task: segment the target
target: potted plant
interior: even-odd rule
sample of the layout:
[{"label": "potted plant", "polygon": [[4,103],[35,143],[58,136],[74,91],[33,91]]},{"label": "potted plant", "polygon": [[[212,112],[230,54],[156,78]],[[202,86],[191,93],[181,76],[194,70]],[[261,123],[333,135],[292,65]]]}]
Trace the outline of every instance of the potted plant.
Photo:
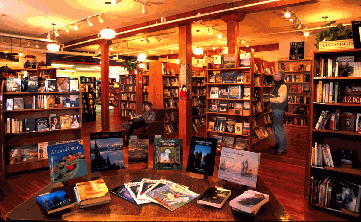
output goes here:
[{"label": "potted plant", "polygon": [[320,32],[316,34],[316,38],[315,39],[317,43],[316,45],[315,43],[316,48],[319,49],[319,42],[324,41],[322,40],[329,41],[335,41],[340,40],[353,39],[352,31],[352,27],[350,26],[343,26],[340,22],[337,26],[333,27],[327,27]]},{"label": "potted plant", "polygon": [[140,62],[135,59],[128,59],[130,60],[126,60],[125,63],[125,68],[130,72],[135,71],[137,68],[139,64],[139,63]]}]

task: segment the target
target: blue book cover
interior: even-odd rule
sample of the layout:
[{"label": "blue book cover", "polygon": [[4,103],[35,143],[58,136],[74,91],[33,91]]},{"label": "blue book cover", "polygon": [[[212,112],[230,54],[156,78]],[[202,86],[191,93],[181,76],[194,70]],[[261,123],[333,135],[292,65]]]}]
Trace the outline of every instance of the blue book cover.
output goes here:
[{"label": "blue book cover", "polygon": [[85,154],[84,149],[83,142],[81,139],[80,141],[68,142],[47,147],[50,172],[51,183],[61,182],[88,174],[85,158]]},{"label": "blue book cover", "polygon": [[115,188],[109,191],[110,193],[122,198],[130,202],[137,204],[137,203],[129,192],[125,185],[122,185],[122,186]]},{"label": "blue book cover", "polygon": [[228,97],[230,99],[241,99],[241,86],[229,86],[229,90]]},{"label": "blue book cover", "polygon": [[236,82],[236,78],[237,72],[233,71],[231,72],[223,72],[223,83],[234,83]]},{"label": "blue book cover", "polygon": [[91,168],[92,172],[96,172],[114,170],[125,169],[123,146],[122,132],[98,132],[96,133],[90,133],[90,142],[91,164]]},{"label": "blue book cover", "polygon": [[154,154],[153,169],[158,170],[182,170],[183,162],[183,139],[174,139],[156,138],[154,141]]},{"label": "blue book cover", "polygon": [[39,204],[47,214],[48,214],[62,210],[72,207],[75,204],[66,193],[63,189],[62,191],[57,191],[52,193],[48,193],[41,195],[38,197],[36,199]]}]

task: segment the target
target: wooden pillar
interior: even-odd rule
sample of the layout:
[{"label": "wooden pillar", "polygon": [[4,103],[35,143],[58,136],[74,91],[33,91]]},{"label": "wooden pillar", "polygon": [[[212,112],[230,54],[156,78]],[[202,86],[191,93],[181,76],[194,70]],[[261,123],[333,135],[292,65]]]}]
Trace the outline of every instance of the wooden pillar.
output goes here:
[{"label": "wooden pillar", "polygon": [[187,89],[187,99],[184,100],[179,97],[179,138],[183,140],[183,147],[189,147],[192,134],[192,92],[192,58],[192,41],[191,24],[187,24],[185,25],[179,26],[179,62],[180,66],[179,83],[180,87],[179,90],[179,94],[181,94],[181,90],[183,85],[185,85]]},{"label": "wooden pillar", "polygon": [[236,55],[236,68],[240,67],[239,66],[239,22],[243,20],[244,18],[244,14],[240,13],[236,13],[238,14],[226,15],[228,16],[222,16],[222,20],[226,22],[227,24],[227,40],[228,54],[232,54]]},{"label": "wooden pillar", "polygon": [[110,131],[110,127],[109,108],[109,46],[111,43],[111,41],[104,41],[100,44],[101,50],[101,121],[102,131]]}]

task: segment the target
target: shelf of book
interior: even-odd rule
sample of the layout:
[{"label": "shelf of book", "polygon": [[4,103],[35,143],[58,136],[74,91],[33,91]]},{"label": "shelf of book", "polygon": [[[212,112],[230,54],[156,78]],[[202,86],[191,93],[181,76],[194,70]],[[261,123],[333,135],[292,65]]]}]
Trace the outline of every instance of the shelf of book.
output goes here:
[{"label": "shelf of book", "polygon": [[[306,169],[305,194],[310,201],[310,205],[327,209],[356,217],[360,217],[360,206],[353,203],[360,203],[361,193],[361,170],[360,165],[361,157],[359,148],[361,145],[360,139],[361,133],[360,127],[361,121],[361,103],[348,103],[346,102],[358,97],[361,84],[361,70],[359,69],[361,60],[360,49],[351,50],[314,52],[314,66],[311,77],[312,89],[310,108],[310,120],[309,129],[310,147]],[[345,190],[349,195],[344,195]]]},{"label": "shelf of book", "polygon": [[201,131],[205,131],[206,129],[206,114],[205,116],[206,108],[207,87],[206,85],[207,81],[206,72],[206,67],[192,67],[192,121],[192,125],[193,133],[197,133]]},{"label": "shelf of book", "polygon": [[119,90],[120,96],[119,94],[120,102],[119,109],[120,115],[118,116],[125,117],[136,116],[137,98],[136,99],[137,93],[137,76],[134,74],[128,74],[126,75],[121,75],[119,81]]},{"label": "shelf of book", "polygon": [[82,97],[83,111],[82,120],[83,122],[94,121],[96,120],[96,111],[95,113],[96,107],[95,101],[96,99],[96,78],[94,77],[87,77],[81,76],[80,79],[80,84],[82,85],[81,89],[83,89]]},{"label": "shelf of book", "polygon": [[303,128],[308,128],[308,126],[295,125],[291,124],[284,124],[285,127],[294,127],[298,128],[296,127]]},{"label": "shelf of book", "polygon": [[[40,143],[47,142],[58,142],[77,139],[81,139],[82,127],[82,95],[78,80],[76,84],[77,89],[73,88],[76,92],[5,92],[6,85],[7,80],[2,82],[0,98],[4,98],[1,105],[1,136],[4,146],[2,150],[1,161],[4,165],[3,169],[5,174],[45,167],[48,167],[47,159],[38,158]],[[9,162],[16,149],[21,150],[29,154],[21,154],[21,159],[19,158],[19,162]],[[18,110],[8,110],[14,107],[9,101],[15,102]],[[14,87],[10,89],[19,91],[22,89]],[[55,80],[54,84],[57,85],[61,82]],[[59,102],[55,97],[60,94]],[[29,156],[31,152],[32,157],[28,161]],[[40,109],[31,109],[35,106]],[[35,90],[40,90],[41,84],[39,84],[39,89]],[[45,107],[55,107],[53,108],[43,108]],[[65,80],[63,76],[61,81]],[[30,98],[27,103],[27,97]],[[32,104],[28,104],[29,100]],[[49,94],[49,97],[44,96]],[[59,105],[64,107],[58,107]]]}]

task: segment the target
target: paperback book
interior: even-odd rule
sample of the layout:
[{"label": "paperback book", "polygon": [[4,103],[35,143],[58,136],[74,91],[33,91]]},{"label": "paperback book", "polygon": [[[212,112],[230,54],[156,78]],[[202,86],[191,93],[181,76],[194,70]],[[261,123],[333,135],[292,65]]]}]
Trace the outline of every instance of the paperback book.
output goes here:
[{"label": "paperback book", "polygon": [[217,208],[221,208],[231,194],[231,190],[224,189],[220,187],[210,187],[201,195],[197,201],[198,204],[202,204],[215,207]]},{"label": "paperback book", "polygon": [[14,110],[14,100],[12,99],[6,99],[6,110]]},{"label": "paperback book", "polygon": [[235,138],[233,137],[223,136],[223,147],[232,148],[234,147],[234,142]]},{"label": "paperback book", "polygon": [[70,107],[79,107],[79,95],[70,95]]},{"label": "paperback book", "polygon": [[241,99],[242,92],[241,91],[241,86],[229,86],[229,91],[228,98],[231,99]]},{"label": "paperback book", "polygon": [[6,91],[9,92],[20,92],[21,90],[21,79],[19,78],[7,78],[6,81]]},{"label": "paperback book", "polygon": [[25,146],[17,147],[15,148],[10,150],[9,155],[9,160],[10,164],[13,164],[19,162],[23,162],[30,161],[38,159],[38,148],[36,144],[34,145]]},{"label": "paperback book", "polygon": [[64,181],[78,177],[88,174],[87,169],[85,158],[84,148],[82,140],[78,141],[67,142],[50,146],[48,146],[47,150],[49,163],[51,183],[63,182]]},{"label": "paperback book", "polygon": [[79,128],[80,126],[80,122],[79,118],[80,118],[78,114],[76,115],[71,115],[69,116],[70,128]]},{"label": "paperback book", "polygon": [[46,79],[45,82],[45,91],[48,92],[56,92],[57,90],[57,80],[55,79]]},{"label": "paperback book", "polygon": [[230,204],[231,208],[237,211],[241,211],[252,214],[257,212],[261,206],[268,202],[269,202],[269,195],[265,194],[255,191],[251,190],[247,190],[242,194],[234,199],[230,201]]},{"label": "paperback book", "polygon": [[26,87],[24,91],[27,92],[38,92],[39,80],[40,79],[36,76],[32,76],[27,78],[27,82]]},{"label": "paperback book", "polygon": [[58,191],[50,193],[46,193],[41,195],[36,198],[37,202],[45,212],[47,214],[49,214],[60,211],[70,208],[76,204],[74,203],[66,193],[63,189],[62,191]]},{"label": "paperback book", "polygon": [[15,98],[14,99],[14,105],[13,109],[16,110],[24,110],[24,98],[20,97],[21,98],[17,97]]},{"label": "paperback book", "polygon": [[79,207],[79,208],[83,208],[102,204],[107,203],[110,201],[110,194],[107,186],[102,178],[96,180],[84,182],[76,183],[76,185],[74,189]]},{"label": "paperback book", "polygon": [[78,92],[79,90],[79,82],[78,78],[70,78],[69,81],[69,88],[70,86],[69,91],[72,92]]},{"label": "paperback book", "polygon": [[236,60],[235,62],[236,59],[234,53],[233,55],[227,54],[228,55],[223,55],[223,65],[222,63],[223,68],[235,68],[235,64]]},{"label": "paperback book", "polygon": [[133,197],[132,196],[129,192],[125,185],[123,185],[118,187],[117,187],[109,191],[110,193],[122,198],[132,203],[137,204]]},{"label": "paperback book", "polygon": [[123,145],[122,132],[98,132],[96,133],[90,133],[90,142],[91,164],[91,172],[97,172],[114,170],[125,169],[124,156]]},{"label": "paperback book", "polygon": [[234,71],[230,72],[225,72],[221,73],[223,74],[223,83],[235,83],[236,81],[236,77],[237,73]]},{"label": "paperback book", "polygon": [[183,139],[168,139],[162,138],[158,139],[158,138],[154,140],[154,152],[153,156],[154,158],[153,169],[158,170],[182,170],[183,162]]},{"label": "paperback book", "polygon": [[69,85],[70,85],[69,81],[69,77],[57,77],[57,88],[58,92],[69,92]]},{"label": "paperback book", "polygon": [[147,169],[148,167],[148,155],[149,143],[149,139],[136,139],[130,138],[129,142],[128,161],[128,168],[139,169]]},{"label": "paperback book", "polygon": [[70,120],[69,115],[63,115],[65,116],[60,116],[59,121],[60,119],[60,128],[63,129],[69,129],[70,127]]},{"label": "paperback book", "polygon": [[132,182],[124,184],[130,194],[134,200],[138,205],[141,204],[148,203],[152,202],[149,200],[139,199],[138,200],[137,195],[141,187],[139,186],[141,186],[141,182]]},{"label": "paperback book", "polygon": [[248,139],[240,138],[236,138],[235,143],[235,149],[243,150],[247,150],[248,148]]},{"label": "paperback book", "polygon": [[45,106],[44,108],[46,109],[55,108],[55,96],[53,95],[43,95],[45,96],[45,100],[44,102]]},{"label": "paperback book", "polygon": [[60,120],[59,116],[56,116],[56,114],[50,114],[49,121],[50,119],[50,130],[56,130],[60,129]]},{"label": "paperback book", "polygon": [[36,123],[37,131],[44,131],[49,130],[49,121],[48,117],[39,117],[41,118],[36,118]]},{"label": "paperback book", "polygon": [[213,135],[213,138],[216,139],[217,139],[217,151],[219,149],[220,150],[222,146],[222,143],[223,139],[221,135]]},{"label": "paperback book", "polygon": [[[48,145],[48,142],[40,142],[42,143],[38,143],[38,159],[48,159],[47,149]],[[55,145],[54,143],[49,142],[50,144]]]},{"label": "paperback book", "polygon": [[143,178],[141,182],[140,187],[137,194],[137,199],[149,200],[151,201],[153,200],[146,195],[146,194],[155,187],[157,186],[160,181],[158,180],[152,180],[147,178]]},{"label": "paperback book", "polygon": [[218,178],[239,184],[244,185],[251,187],[256,187],[258,173],[260,160],[260,153],[256,153],[242,150],[237,150],[225,147],[223,146],[220,159],[220,165],[218,173]]},{"label": "paperback book", "polygon": [[199,174],[213,176],[214,169],[215,163],[215,159],[217,147],[217,139],[212,138],[192,137],[189,151],[189,155],[187,165],[186,171]]}]

